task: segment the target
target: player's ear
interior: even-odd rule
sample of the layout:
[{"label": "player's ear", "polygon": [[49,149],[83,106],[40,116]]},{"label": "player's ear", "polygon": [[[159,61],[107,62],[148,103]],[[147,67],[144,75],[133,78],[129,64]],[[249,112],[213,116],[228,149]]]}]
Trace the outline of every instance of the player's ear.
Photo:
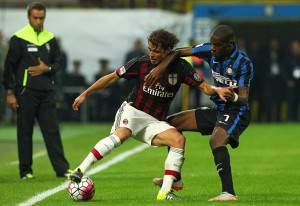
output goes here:
[{"label": "player's ear", "polygon": [[165,49],[165,53],[168,54],[172,51],[169,47],[168,49]]},{"label": "player's ear", "polygon": [[228,45],[227,50],[230,51],[235,47],[235,42],[232,40],[231,39],[228,43]]}]

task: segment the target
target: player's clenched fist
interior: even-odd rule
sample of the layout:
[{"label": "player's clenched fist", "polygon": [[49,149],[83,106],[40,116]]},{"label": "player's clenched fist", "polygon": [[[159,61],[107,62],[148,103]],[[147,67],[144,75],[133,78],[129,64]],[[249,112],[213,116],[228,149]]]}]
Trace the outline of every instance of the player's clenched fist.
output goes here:
[{"label": "player's clenched fist", "polygon": [[225,88],[217,87],[219,88],[215,88],[215,90],[216,92],[223,101],[227,102],[227,98],[228,100],[233,94],[232,95],[232,90],[229,88]]},{"label": "player's clenched fist", "polygon": [[77,111],[80,105],[85,101],[86,97],[86,95],[84,94],[82,94],[75,99],[73,104],[72,107],[74,111]]}]

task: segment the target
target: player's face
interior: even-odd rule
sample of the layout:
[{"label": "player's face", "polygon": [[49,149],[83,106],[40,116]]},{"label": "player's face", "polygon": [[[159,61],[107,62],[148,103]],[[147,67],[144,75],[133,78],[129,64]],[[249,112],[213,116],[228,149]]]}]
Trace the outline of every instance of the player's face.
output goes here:
[{"label": "player's face", "polygon": [[231,51],[231,45],[229,43],[220,41],[220,40],[213,35],[212,34],[210,41],[212,45],[212,50],[213,56],[214,54],[217,59],[223,59],[231,54],[228,52]]},{"label": "player's face", "polygon": [[34,30],[38,32],[42,31],[45,19],[45,11],[41,10],[34,9],[32,10],[31,11],[28,17],[28,19],[30,24],[34,29]]},{"label": "player's face", "polygon": [[153,42],[148,41],[148,47],[149,57],[152,64],[156,65],[158,64],[169,54],[170,50],[166,50],[160,47],[155,46],[155,45],[151,43]]}]

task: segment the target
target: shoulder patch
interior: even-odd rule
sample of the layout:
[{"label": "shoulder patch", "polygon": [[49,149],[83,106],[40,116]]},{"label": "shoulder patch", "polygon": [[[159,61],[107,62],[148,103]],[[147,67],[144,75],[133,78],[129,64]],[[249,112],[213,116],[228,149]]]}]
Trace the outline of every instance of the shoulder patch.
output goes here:
[{"label": "shoulder patch", "polygon": [[194,80],[199,81],[201,81],[199,75],[196,73],[194,73],[193,78],[194,76]]},{"label": "shoulder patch", "polygon": [[122,75],[126,73],[126,70],[124,66],[120,67],[119,71],[119,75]]}]

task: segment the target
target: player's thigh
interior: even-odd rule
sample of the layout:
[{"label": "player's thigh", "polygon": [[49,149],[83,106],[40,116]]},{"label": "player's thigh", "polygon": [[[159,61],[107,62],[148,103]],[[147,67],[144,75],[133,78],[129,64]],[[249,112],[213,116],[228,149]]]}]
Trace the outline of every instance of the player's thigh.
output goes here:
[{"label": "player's thigh", "polygon": [[195,110],[196,128],[197,129],[193,131],[198,131],[203,135],[211,135],[213,132],[217,119],[217,111],[214,109],[209,108],[205,107],[200,107]]},{"label": "player's thigh", "polygon": [[[150,115],[142,111],[137,109],[130,105],[130,103],[124,102],[123,103],[117,112],[116,117],[115,115],[115,120],[110,133],[114,133],[117,128],[126,128],[130,130],[132,135],[136,136],[140,134],[139,136],[143,136],[145,134],[141,134],[141,133],[146,132],[147,128],[152,129],[156,136],[159,132],[155,133],[156,132],[155,130],[161,131],[162,128],[163,129],[162,131],[166,130],[163,124],[161,129],[160,126],[152,128],[151,124],[157,125],[158,121],[157,119]],[[148,134],[150,132],[147,132],[148,138],[150,136],[152,136]],[[168,127],[166,128],[172,127],[168,125]]]},{"label": "player's thigh", "polygon": [[172,126],[176,127],[179,131],[190,130],[195,130],[197,129],[197,125],[195,115],[195,109],[191,110],[188,110],[173,114],[167,117],[167,122],[169,122]]},{"label": "player's thigh", "polygon": [[157,135],[166,131],[170,129],[176,129],[165,121],[160,121],[158,120],[153,118],[153,120],[151,117],[152,121],[148,122],[148,126],[147,124],[144,129],[143,129],[135,135],[133,134],[135,139],[139,141],[143,142],[151,146],[159,146],[157,145],[153,145],[153,140]]},{"label": "player's thigh", "polygon": [[180,133],[179,133],[177,129],[173,128],[172,128],[158,134],[153,138],[152,143],[153,146],[160,146],[164,145],[172,147],[180,148],[184,148],[185,140],[184,136]]}]

